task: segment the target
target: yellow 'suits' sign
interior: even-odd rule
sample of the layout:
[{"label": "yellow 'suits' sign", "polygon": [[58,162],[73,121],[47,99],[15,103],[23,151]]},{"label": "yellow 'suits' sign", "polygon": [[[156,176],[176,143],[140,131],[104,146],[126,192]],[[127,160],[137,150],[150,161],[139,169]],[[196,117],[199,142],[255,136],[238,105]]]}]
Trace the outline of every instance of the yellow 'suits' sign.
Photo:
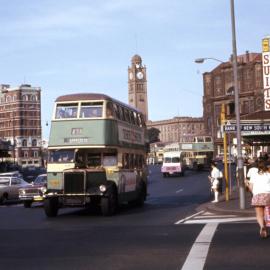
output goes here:
[{"label": "yellow 'suits' sign", "polygon": [[263,79],[264,97],[264,110],[266,111],[270,111],[270,55],[269,44],[270,39],[269,37],[262,39],[262,57],[263,75]]}]

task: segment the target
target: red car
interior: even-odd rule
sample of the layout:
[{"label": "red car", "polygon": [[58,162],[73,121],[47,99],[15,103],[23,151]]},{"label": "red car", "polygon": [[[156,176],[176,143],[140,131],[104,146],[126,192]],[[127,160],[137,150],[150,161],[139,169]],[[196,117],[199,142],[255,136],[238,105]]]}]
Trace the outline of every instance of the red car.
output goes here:
[{"label": "red car", "polygon": [[46,192],[47,186],[47,174],[40,174],[42,175],[38,175],[32,184],[23,188],[20,188],[19,191],[19,196],[20,200],[24,203],[24,207],[26,208],[30,208],[33,202],[39,202],[44,200],[43,194]]}]

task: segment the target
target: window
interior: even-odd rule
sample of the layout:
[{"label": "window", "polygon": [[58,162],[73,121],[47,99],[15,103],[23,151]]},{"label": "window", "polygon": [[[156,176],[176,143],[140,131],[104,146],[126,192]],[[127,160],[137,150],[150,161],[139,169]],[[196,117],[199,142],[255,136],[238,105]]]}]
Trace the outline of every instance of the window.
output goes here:
[{"label": "window", "polygon": [[37,141],[38,140],[34,139],[32,141],[32,146],[37,146]]},{"label": "window", "polygon": [[34,158],[37,158],[38,157],[38,153],[39,152],[35,151],[34,151],[33,155],[34,153]]},{"label": "window", "polygon": [[117,158],[116,154],[104,154],[103,159],[103,166],[116,166],[117,164]]},{"label": "window", "polygon": [[22,142],[22,146],[25,147],[27,147],[27,140],[25,138]]},{"label": "window", "polygon": [[108,118],[113,118],[114,116],[114,111],[112,102],[107,102],[106,115]]},{"label": "window", "polygon": [[87,158],[87,166],[92,167],[101,166],[101,156],[100,154],[88,153]]},{"label": "window", "polygon": [[65,118],[63,119],[73,118],[77,118],[78,104],[57,104],[56,110],[55,119],[60,119]]},{"label": "window", "polygon": [[119,119],[120,121],[121,118],[120,113],[120,109],[118,105],[117,104],[113,104],[113,106],[114,112],[118,120]]},{"label": "window", "polygon": [[23,151],[23,154],[24,158],[28,158],[28,152],[27,151]]},{"label": "window", "polygon": [[48,161],[51,162],[63,162],[67,163],[75,161],[74,160],[74,150],[53,150],[49,151],[49,156]]},{"label": "window", "polygon": [[37,96],[36,95],[32,95],[31,98],[32,101],[37,101]]},{"label": "window", "polygon": [[27,95],[23,95],[22,98],[23,101],[28,101],[28,96]]},{"label": "window", "polygon": [[90,102],[88,103],[83,103],[81,104],[81,108],[80,117],[83,118],[93,118],[102,117],[102,113],[103,103],[101,102]]},{"label": "window", "polygon": [[129,110],[125,108],[124,110],[124,114],[125,120],[126,121],[130,123],[130,117]]}]

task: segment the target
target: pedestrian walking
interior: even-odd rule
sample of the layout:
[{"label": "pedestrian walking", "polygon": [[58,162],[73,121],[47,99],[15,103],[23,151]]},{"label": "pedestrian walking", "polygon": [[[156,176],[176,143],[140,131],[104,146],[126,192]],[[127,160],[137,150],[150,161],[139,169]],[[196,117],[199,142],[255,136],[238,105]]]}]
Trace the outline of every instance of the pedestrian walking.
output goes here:
[{"label": "pedestrian walking", "polygon": [[[247,181],[251,181],[251,178],[252,180],[254,176],[255,178],[258,172],[258,161],[253,159],[249,159],[248,162],[248,167],[246,179]],[[248,185],[246,185],[247,189],[247,191],[251,191],[250,192],[252,191],[250,190]]]},{"label": "pedestrian walking", "polygon": [[210,181],[211,185],[211,190],[213,191],[214,195],[214,200],[211,202],[215,203],[219,201],[218,199],[219,195],[219,186],[220,184],[219,179],[223,177],[222,172],[218,169],[216,164],[215,162],[211,162],[211,173],[208,177]]},{"label": "pedestrian walking", "polygon": [[251,203],[251,205],[255,207],[255,209],[257,221],[260,227],[260,237],[265,239],[268,235],[267,229],[266,227],[264,214],[265,212],[265,207],[270,205],[270,174],[266,165],[266,163],[263,159],[258,162],[258,172],[251,177],[249,182],[246,179],[245,183],[249,188],[253,195]]}]

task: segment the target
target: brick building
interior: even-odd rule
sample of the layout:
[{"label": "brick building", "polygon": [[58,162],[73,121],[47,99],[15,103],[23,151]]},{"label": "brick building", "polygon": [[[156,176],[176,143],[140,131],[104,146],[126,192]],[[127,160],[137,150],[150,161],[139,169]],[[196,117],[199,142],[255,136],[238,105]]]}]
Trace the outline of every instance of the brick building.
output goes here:
[{"label": "brick building", "polygon": [[[227,119],[235,119],[234,104],[233,70],[232,63],[229,61],[220,64],[210,72],[204,72],[203,77],[204,92],[203,99],[203,117],[207,134],[212,136],[213,138],[215,149],[215,154],[223,153],[223,141],[220,130],[221,128],[220,117],[222,104],[225,104],[226,115]],[[261,53],[251,53],[247,52],[243,55],[239,55],[237,60],[238,62],[238,77],[240,120],[257,120],[270,119],[270,115],[269,112],[264,112],[263,80],[262,67],[262,58]],[[233,142],[232,138],[237,136],[233,133],[230,138],[230,142]]]},{"label": "brick building", "polygon": [[38,87],[33,87],[30,85],[24,84],[20,86],[12,88],[8,85],[0,85],[0,138],[6,141],[10,141],[14,148],[10,154],[11,156],[10,161],[23,167],[32,166],[40,167],[42,163],[41,154],[41,89]]}]

